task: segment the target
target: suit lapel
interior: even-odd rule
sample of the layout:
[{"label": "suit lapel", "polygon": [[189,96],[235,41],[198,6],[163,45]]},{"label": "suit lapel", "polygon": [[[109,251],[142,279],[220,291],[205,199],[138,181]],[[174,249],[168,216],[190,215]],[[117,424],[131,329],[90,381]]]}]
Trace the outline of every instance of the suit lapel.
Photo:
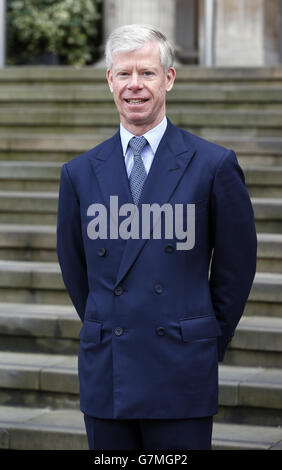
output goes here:
[{"label": "suit lapel", "polygon": [[[101,146],[101,150],[96,155],[88,156],[99,184],[100,191],[102,195],[106,206],[110,215],[110,196],[118,196],[118,201],[119,207],[124,204],[129,202],[133,204],[133,201],[131,193],[122,150],[122,148],[119,130],[115,135]],[[112,217],[113,222],[118,226],[118,220]]]},{"label": "suit lapel", "polygon": [[[168,125],[165,133],[160,143],[154,158],[151,168],[144,185],[143,190],[138,207],[141,212],[141,204],[151,204],[156,203],[161,205],[169,201],[180,180],[195,152],[194,148],[184,143],[182,135],[179,129],[172,125],[168,119]],[[131,267],[143,246],[147,240],[140,237],[139,239],[133,239],[129,238],[126,243],[123,255],[116,280],[116,285],[118,285]]]}]

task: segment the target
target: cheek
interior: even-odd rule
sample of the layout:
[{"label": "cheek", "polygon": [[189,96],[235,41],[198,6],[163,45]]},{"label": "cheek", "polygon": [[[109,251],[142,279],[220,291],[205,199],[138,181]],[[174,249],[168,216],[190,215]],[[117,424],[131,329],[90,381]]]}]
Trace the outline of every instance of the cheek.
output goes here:
[{"label": "cheek", "polygon": [[157,81],[159,82],[155,83],[152,91],[155,97],[159,99],[163,99],[165,97],[166,93],[166,87],[164,82],[162,81]]},{"label": "cheek", "polygon": [[114,88],[113,89],[113,97],[116,104],[120,103],[122,101],[120,89],[116,87]]},{"label": "cheek", "polygon": [[166,92],[163,88],[159,88],[155,94],[156,98],[156,100],[160,103],[164,103],[166,98]]},{"label": "cheek", "polygon": [[114,89],[114,96],[117,102],[118,101],[123,101],[124,86],[116,86]]}]

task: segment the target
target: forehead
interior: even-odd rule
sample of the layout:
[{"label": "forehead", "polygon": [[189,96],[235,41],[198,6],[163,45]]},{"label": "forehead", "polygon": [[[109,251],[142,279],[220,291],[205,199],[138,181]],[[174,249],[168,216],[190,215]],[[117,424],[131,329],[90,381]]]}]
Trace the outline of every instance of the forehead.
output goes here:
[{"label": "forehead", "polygon": [[148,42],[141,47],[132,51],[118,51],[113,54],[113,69],[122,66],[138,65],[154,67],[161,67],[160,52],[159,42]]}]

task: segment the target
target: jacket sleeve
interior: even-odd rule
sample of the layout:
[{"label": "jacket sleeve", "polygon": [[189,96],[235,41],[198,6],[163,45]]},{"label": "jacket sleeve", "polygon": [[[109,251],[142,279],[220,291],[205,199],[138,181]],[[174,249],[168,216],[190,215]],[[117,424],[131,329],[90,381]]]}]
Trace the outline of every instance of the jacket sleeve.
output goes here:
[{"label": "jacket sleeve", "polygon": [[74,306],[80,318],[83,322],[86,302],[89,290],[85,255],[81,229],[81,222],[79,201],[69,175],[66,164],[64,164],[61,171],[58,206],[57,231],[57,253],[64,283]]},{"label": "jacket sleeve", "polygon": [[234,333],[236,327],[243,313],[252,285],[256,270],[257,241],[253,209],[248,192],[245,185],[245,179],[234,152],[228,150],[221,161],[214,178],[211,200],[211,236],[213,247],[213,252],[210,271],[210,290],[214,309],[223,334],[218,339],[218,356],[220,363],[223,359],[225,351]]}]

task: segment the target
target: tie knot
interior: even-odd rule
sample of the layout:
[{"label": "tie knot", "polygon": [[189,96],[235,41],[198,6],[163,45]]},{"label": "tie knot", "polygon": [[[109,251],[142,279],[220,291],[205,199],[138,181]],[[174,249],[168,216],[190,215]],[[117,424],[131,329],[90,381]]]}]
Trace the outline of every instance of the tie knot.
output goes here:
[{"label": "tie knot", "polygon": [[147,141],[145,137],[143,136],[139,137],[134,137],[130,139],[129,144],[130,147],[133,151],[134,155],[141,155],[141,152],[147,143]]}]

